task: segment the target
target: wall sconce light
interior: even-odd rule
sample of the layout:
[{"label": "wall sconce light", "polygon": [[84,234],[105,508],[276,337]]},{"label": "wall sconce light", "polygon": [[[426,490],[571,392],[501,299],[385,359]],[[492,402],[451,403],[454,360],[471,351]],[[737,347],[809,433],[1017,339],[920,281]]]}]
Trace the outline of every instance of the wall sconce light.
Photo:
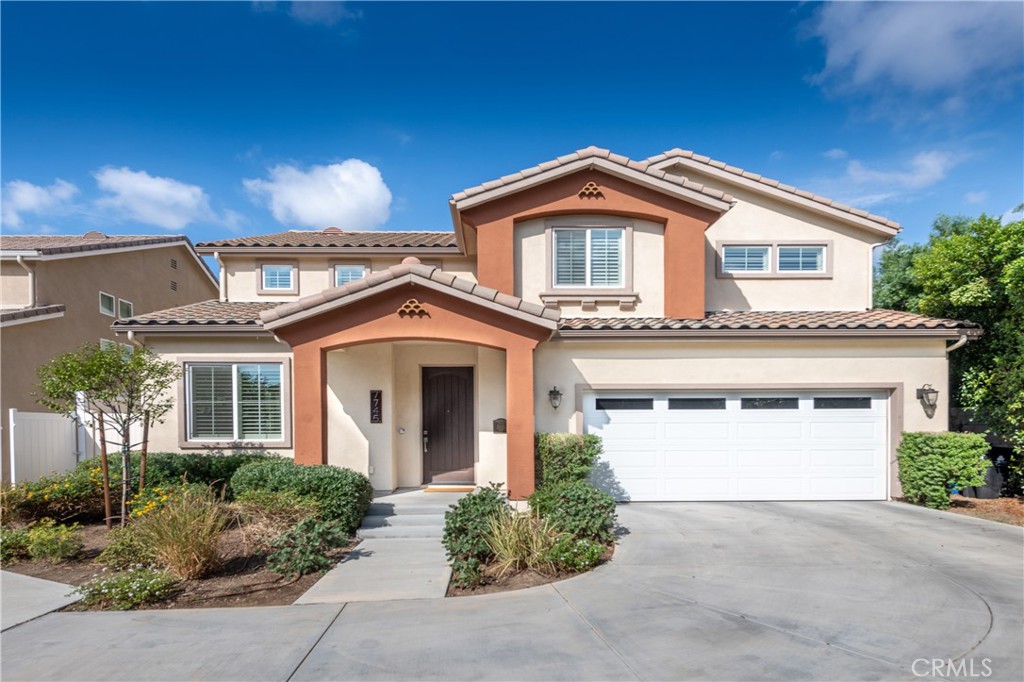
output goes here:
[{"label": "wall sconce light", "polygon": [[558,389],[556,385],[548,394],[549,400],[551,405],[554,409],[558,409],[560,405],[562,397],[562,393]]},{"label": "wall sconce light", "polygon": [[922,401],[924,405],[930,408],[936,408],[939,391],[930,384],[925,384],[924,386],[916,390],[916,395],[917,399]]}]

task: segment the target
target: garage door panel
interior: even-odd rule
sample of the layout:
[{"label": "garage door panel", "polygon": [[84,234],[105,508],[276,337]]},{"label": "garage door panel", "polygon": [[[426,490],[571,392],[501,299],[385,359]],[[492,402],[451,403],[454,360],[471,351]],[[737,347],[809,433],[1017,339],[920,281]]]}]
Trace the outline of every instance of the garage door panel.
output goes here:
[{"label": "garage door panel", "polygon": [[[599,409],[594,393],[584,397],[584,421],[586,432],[602,436],[604,444],[602,477],[608,490],[621,498],[638,501],[683,500],[716,500],[885,499],[887,476],[887,398],[885,392],[793,391],[739,392],[619,392],[599,395],[606,409]],[[837,409],[836,405],[860,405],[860,409]],[[620,409],[643,402],[645,409]],[[858,398],[841,400],[842,395]]]}]

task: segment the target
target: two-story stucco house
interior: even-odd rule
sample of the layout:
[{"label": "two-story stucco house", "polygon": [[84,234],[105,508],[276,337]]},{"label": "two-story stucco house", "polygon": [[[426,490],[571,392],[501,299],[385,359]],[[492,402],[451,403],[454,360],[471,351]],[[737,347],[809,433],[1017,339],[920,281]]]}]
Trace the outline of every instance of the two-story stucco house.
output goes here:
[{"label": "two-story stucco house", "polygon": [[33,412],[46,411],[36,400],[37,368],[60,354],[74,350],[87,343],[125,343],[111,329],[111,322],[141,313],[202,301],[217,295],[217,282],[185,236],[106,235],[96,231],[80,235],[0,235],[0,403],[2,407],[4,480],[8,480],[9,409]]},{"label": "two-story stucco house", "polygon": [[[380,490],[434,483],[506,483],[512,498],[522,498],[534,489],[534,432],[591,432],[603,436],[605,455],[596,477],[622,500],[713,500],[884,499],[898,489],[893,451],[902,431],[946,429],[947,347],[980,332],[974,324],[871,309],[872,249],[900,231],[893,222],[686,151],[675,150],[638,162],[592,147],[452,195],[453,232],[294,231],[198,244],[199,253],[215,255],[221,270],[220,299],[118,321],[114,328],[183,365],[177,410],[153,434],[155,448],[188,450],[240,441],[259,444],[302,463],[328,463],[363,471]],[[926,384],[939,391],[936,407],[917,397]]]}]

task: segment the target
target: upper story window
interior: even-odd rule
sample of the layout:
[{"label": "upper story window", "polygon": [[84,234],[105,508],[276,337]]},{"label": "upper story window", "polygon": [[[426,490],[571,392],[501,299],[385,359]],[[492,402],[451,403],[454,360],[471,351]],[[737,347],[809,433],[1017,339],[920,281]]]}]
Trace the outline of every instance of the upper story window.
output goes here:
[{"label": "upper story window", "polygon": [[764,245],[733,245],[722,247],[722,272],[745,272],[768,273],[770,266],[770,246]]},{"label": "upper story window", "polygon": [[118,317],[121,319],[126,320],[133,317],[133,303],[123,299],[118,299]]},{"label": "upper story window", "polygon": [[259,293],[266,294],[298,294],[298,267],[293,263],[279,263],[264,263],[260,265],[259,278]]},{"label": "upper story window", "polygon": [[115,308],[116,300],[114,296],[101,291],[99,294],[99,309],[102,314],[110,316],[115,316]]},{"label": "upper story window", "polygon": [[557,228],[553,230],[553,286],[558,287],[619,288],[624,287],[624,228],[602,228]]},{"label": "upper story window", "polygon": [[825,247],[821,245],[808,246],[780,245],[777,250],[778,272],[782,273],[789,272],[803,272],[820,273],[825,271]]},{"label": "upper story window", "polygon": [[360,264],[342,264],[334,266],[334,286],[341,286],[345,284],[365,277],[367,273],[367,266]]}]

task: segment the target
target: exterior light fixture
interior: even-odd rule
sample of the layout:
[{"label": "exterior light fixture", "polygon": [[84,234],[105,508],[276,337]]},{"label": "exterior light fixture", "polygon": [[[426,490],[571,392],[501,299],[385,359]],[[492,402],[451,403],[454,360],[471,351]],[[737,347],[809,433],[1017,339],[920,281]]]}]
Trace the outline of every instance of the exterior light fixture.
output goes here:
[{"label": "exterior light fixture", "polygon": [[554,409],[558,409],[560,405],[562,397],[562,393],[558,389],[556,385],[548,394],[549,400],[551,405]]},{"label": "exterior light fixture", "polygon": [[925,384],[924,386],[916,390],[916,395],[917,399],[922,401],[927,407],[932,408],[936,407],[938,398],[939,391],[930,384]]}]

